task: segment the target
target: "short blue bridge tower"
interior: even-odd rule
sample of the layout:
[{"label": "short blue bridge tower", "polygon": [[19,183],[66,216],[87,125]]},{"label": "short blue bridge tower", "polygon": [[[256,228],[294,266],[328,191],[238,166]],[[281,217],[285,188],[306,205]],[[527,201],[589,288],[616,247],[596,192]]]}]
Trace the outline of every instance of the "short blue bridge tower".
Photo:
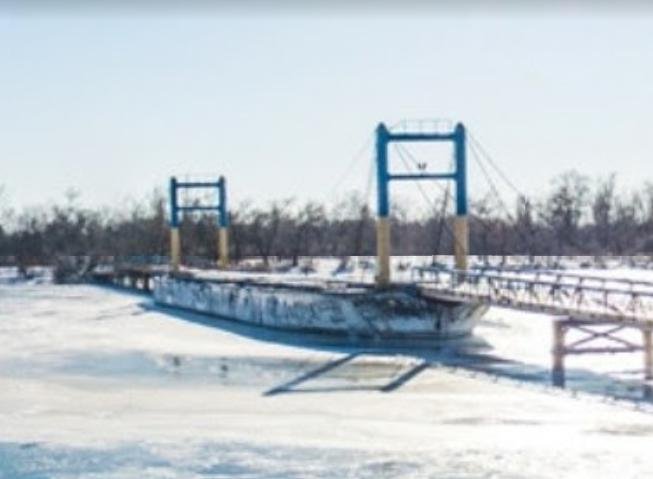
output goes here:
[{"label": "short blue bridge tower", "polygon": [[[216,211],[218,215],[218,236],[217,240],[218,258],[218,265],[222,268],[226,268],[229,263],[228,233],[229,221],[227,206],[226,179],[221,175],[217,181],[210,181],[202,182],[196,181],[180,182],[174,176],[170,180],[170,198],[171,264],[173,271],[178,271],[181,260],[181,243],[179,231],[180,219],[183,212],[206,211]],[[216,193],[216,204],[206,205],[180,205],[178,199],[178,192],[182,189],[214,189]]]}]

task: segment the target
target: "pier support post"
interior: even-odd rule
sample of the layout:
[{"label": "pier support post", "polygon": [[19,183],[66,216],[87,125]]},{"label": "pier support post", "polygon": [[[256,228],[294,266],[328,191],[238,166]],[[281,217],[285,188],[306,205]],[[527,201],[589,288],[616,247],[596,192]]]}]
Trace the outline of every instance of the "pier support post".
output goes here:
[{"label": "pier support post", "polygon": [[653,379],[653,331],[651,328],[642,329],[643,338],[644,358],[644,369],[645,379],[649,380]]},{"label": "pier support post", "polygon": [[169,190],[170,208],[170,264],[173,272],[177,272],[179,269],[181,258],[181,249],[179,227],[179,208],[177,194],[178,183],[176,178],[172,177],[170,180]]},{"label": "pier support post", "polygon": [[170,230],[170,246],[171,250],[170,258],[172,270],[176,272],[179,268],[181,260],[181,248],[179,228],[177,227],[172,227]]},{"label": "pier support post", "polygon": [[554,386],[564,387],[565,381],[564,361],[565,351],[565,337],[567,328],[563,320],[558,320],[553,322],[553,336],[554,342],[552,351],[553,359],[552,378]]},{"label": "pier support post", "polygon": [[228,233],[228,228],[226,227],[220,226],[218,232],[218,266],[224,269],[228,268],[229,262],[229,256]]},{"label": "pier support post", "polygon": [[377,221],[377,273],[376,282],[378,287],[387,287],[390,283],[390,222],[388,217],[379,217]]},{"label": "pier support post", "polygon": [[467,258],[469,247],[469,233],[467,216],[457,216],[454,220],[454,246],[455,268],[461,270],[466,270],[468,265]]},{"label": "pier support post", "polygon": [[227,194],[226,192],[227,184],[225,176],[220,176],[218,183],[218,244],[218,267],[225,269],[229,267],[229,249],[228,236],[229,218],[227,204]]}]

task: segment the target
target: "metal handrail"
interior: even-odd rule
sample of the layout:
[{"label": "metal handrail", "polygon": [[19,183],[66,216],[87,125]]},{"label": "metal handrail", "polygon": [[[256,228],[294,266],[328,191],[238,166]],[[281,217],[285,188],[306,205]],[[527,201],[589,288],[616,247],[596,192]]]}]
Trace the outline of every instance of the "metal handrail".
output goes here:
[{"label": "metal handrail", "polygon": [[[642,286],[650,288],[653,295],[653,281],[639,280],[634,280],[626,278],[613,278],[597,276],[587,276],[577,273],[566,273],[553,270],[548,271],[532,270],[526,270],[521,273],[517,273],[510,271],[511,274],[505,274],[504,272],[488,273],[487,270],[468,270],[457,272],[468,277],[474,277],[493,278],[520,281],[524,281],[539,282],[549,284],[558,284],[562,286],[574,286],[581,285],[586,282],[610,283],[622,285],[631,289],[635,286]],[[457,270],[447,268],[429,267],[414,267],[411,279],[415,280],[415,271],[419,272],[422,277],[426,274],[431,274],[436,275],[443,273],[447,273]],[[556,280],[550,280],[540,279],[541,276],[552,276]],[[535,277],[534,279],[525,278],[524,275],[531,275]],[[429,282],[421,278],[417,282]],[[619,288],[610,288],[616,291],[623,291]],[[611,289],[602,286],[601,289]],[[584,286],[590,288],[593,286]],[[638,292],[643,293],[640,289]]]},{"label": "metal handrail", "polygon": [[[426,295],[445,297],[452,299],[473,300],[521,310],[544,312],[555,314],[573,314],[577,317],[589,317],[599,319],[615,319],[633,321],[653,321],[653,290],[645,291],[634,289],[630,282],[625,282],[628,288],[608,287],[583,284],[587,278],[579,277],[575,283],[564,282],[564,275],[557,275],[555,280],[524,278],[524,276],[440,268],[415,268],[421,277],[414,281]],[[432,275],[431,279],[424,279],[424,275]]]}]

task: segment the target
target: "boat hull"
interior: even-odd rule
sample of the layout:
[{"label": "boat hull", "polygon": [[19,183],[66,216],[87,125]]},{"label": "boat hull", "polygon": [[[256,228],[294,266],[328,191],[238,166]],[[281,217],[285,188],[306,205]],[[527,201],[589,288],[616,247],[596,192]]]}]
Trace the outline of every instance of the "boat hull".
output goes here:
[{"label": "boat hull", "polygon": [[488,308],[480,304],[432,300],[406,288],[397,288],[384,291],[379,291],[369,288],[347,288],[336,291],[311,287],[302,287],[295,284],[273,283],[258,284],[239,281],[215,281],[164,276],[155,278],[153,292],[155,302],[161,305],[180,308],[255,325],[277,329],[376,339],[443,339],[463,337],[471,333],[475,324]]}]

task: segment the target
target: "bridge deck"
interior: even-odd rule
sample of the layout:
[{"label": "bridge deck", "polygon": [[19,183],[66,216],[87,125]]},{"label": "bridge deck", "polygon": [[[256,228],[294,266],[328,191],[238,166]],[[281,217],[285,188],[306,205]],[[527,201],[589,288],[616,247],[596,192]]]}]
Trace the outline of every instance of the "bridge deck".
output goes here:
[{"label": "bridge deck", "polygon": [[653,325],[653,282],[595,276],[586,276],[578,274],[548,271],[512,272],[464,271],[448,269],[422,267],[414,270],[413,278],[418,288],[425,296],[447,300],[476,301],[492,305],[526,311],[571,317],[599,322],[622,322],[642,325],[648,327]]}]

